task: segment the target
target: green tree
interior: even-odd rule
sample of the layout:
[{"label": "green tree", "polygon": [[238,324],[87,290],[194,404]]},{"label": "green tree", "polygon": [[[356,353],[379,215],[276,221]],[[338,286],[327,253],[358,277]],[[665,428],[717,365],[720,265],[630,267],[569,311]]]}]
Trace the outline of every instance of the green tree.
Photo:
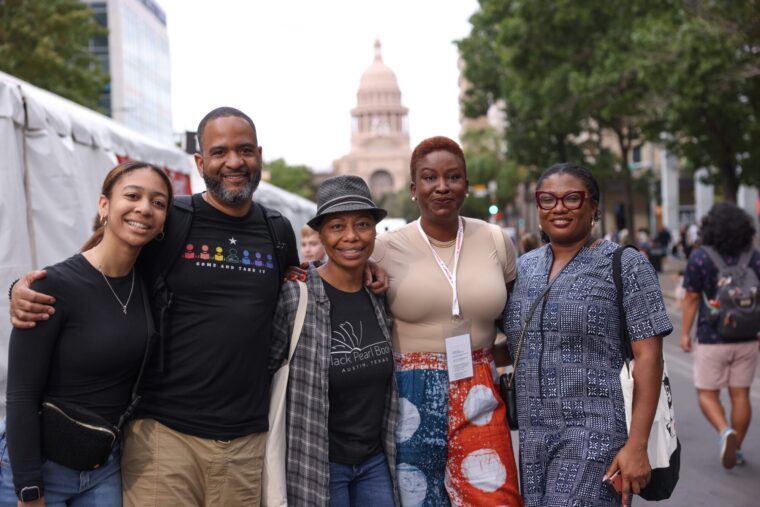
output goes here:
[{"label": "green tree", "polygon": [[629,227],[633,222],[633,183],[627,167],[630,152],[645,140],[665,144],[692,168],[706,167],[712,171],[710,182],[721,185],[725,198],[734,201],[739,183],[760,184],[760,38],[760,0],[632,0],[624,3],[593,0],[578,2],[547,0],[480,0],[480,9],[471,17],[471,35],[457,43],[466,65],[465,76],[474,86],[467,92],[464,111],[469,117],[481,114],[499,99],[505,100],[507,157],[534,170],[565,159],[587,165],[604,181],[610,178],[621,179],[626,186]]},{"label": "green tree", "polygon": [[[525,2],[514,0],[480,0],[480,10],[471,18],[472,30],[468,37],[459,42],[459,48],[466,63],[465,76],[475,86],[467,96],[465,113],[471,115],[483,114],[484,109],[500,99],[505,101],[507,153],[509,159],[533,169],[534,176],[539,170],[557,162],[570,161],[581,163],[592,169],[603,182],[611,178],[622,179],[626,186],[627,202],[633,203],[632,177],[627,167],[628,156],[635,145],[642,142],[639,125],[648,114],[643,99],[648,94],[649,86],[633,65],[634,28],[645,23],[649,14],[647,1],[619,3],[596,0],[581,3],[540,0]],[[614,156],[604,138],[614,139],[619,156]],[[633,210],[631,205],[627,207],[629,227],[633,225]]]},{"label": "green tree", "polygon": [[419,217],[419,210],[416,203],[411,200],[410,196],[410,192],[408,188],[404,188],[396,192],[388,192],[378,196],[374,196],[374,200],[380,208],[386,209],[389,218],[404,218],[407,222],[411,222]]},{"label": "green tree", "polygon": [[486,187],[493,182],[497,185],[494,195],[476,196],[472,191],[465,201],[462,211],[464,215],[488,220],[489,215],[488,208],[492,203],[503,209],[506,204],[514,200],[517,187],[525,175],[520,172],[516,163],[506,157],[504,135],[491,126],[467,129],[462,135],[462,143],[467,164],[468,181],[471,187],[480,185]]},{"label": "green tree", "polygon": [[720,186],[724,199],[735,203],[739,183],[760,186],[760,61],[760,0],[746,0],[739,2],[731,0],[683,0],[666,15],[659,18],[639,34],[638,43],[647,56],[642,62],[642,70],[653,84],[658,99],[655,103],[656,119],[648,125],[649,138],[664,141],[669,148],[687,161],[687,167],[692,169],[707,168],[710,172],[709,182]]},{"label": "green tree", "polygon": [[299,195],[310,200],[314,200],[316,192],[316,187],[314,184],[313,171],[305,165],[288,165],[284,159],[280,158],[264,164],[265,168],[270,172],[270,183],[285,190]]},{"label": "green tree", "polygon": [[90,8],[79,0],[0,0],[0,69],[20,78],[91,108],[96,108],[100,96],[109,78],[106,72],[102,70],[97,58],[88,51],[88,44],[91,37],[107,35],[107,31],[97,23]]}]

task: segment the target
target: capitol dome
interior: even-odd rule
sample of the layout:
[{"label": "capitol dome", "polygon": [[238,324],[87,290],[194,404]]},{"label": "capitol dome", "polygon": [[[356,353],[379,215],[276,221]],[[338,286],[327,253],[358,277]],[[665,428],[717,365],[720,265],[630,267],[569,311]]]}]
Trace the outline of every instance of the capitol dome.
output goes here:
[{"label": "capitol dome", "polygon": [[359,94],[363,92],[395,92],[400,94],[400,89],[394,72],[387,66],[383,63],[381,53],[381,44],[378,39],[375,43],[375,55],[373,63],[365,70],[360,79]]},{"label": "capitol dome", "polygon": [[361,75],[356,105],[351,111],[351,152],[334,163],[334,175],[347,174],[358,175],[367,181],[373,194],[378,196],[388,192],[395,192],[405,187],[408,180],[408,165],[411,154],[407,121],[408,109],[401,103],[401,93],[395,73],[382,61],[380,41],[375,41],[374,47],[375,53],[373,62]]}]

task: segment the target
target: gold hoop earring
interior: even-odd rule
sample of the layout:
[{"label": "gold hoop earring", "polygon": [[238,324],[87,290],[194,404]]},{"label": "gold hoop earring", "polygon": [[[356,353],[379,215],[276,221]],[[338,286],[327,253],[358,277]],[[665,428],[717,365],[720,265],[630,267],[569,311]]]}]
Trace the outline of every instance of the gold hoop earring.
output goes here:
[{"label": "gold hoop earring", "polygon": [[165,238],[165,234],[163,230],[154,238],[154,239],[159,242],[160,242]]},{"label": "gold hoop earring", "polygon": [[107,216],[105,216],[101,218],[101,227],[105,227],[107,224]]}]

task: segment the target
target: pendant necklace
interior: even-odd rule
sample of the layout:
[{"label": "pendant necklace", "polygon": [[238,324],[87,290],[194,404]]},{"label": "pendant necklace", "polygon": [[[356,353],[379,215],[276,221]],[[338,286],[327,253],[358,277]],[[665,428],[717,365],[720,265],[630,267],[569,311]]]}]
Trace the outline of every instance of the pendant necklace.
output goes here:
[{"label": "pendant necklace", "polygon": [[125,303],[123,303],[111,285],[106,276],[103,272],[101,267],[102,266],[98,265],[98,269],[103,277],[103,278],[114,296],[122,308],[124,314],[127,315],[127,308],[133,292],[134,287],[135,275],[135,268],[132,269],[132,281],[130,291]]}]

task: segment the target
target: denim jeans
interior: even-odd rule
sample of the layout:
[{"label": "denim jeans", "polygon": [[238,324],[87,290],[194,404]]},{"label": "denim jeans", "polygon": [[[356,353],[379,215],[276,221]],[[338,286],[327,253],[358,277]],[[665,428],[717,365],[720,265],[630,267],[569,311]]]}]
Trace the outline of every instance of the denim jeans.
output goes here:
[{"label": "denim jeans", "polygon": [[[97,470],[86,472],[77,471],[48,460],[43,461],[42,469],[45,503],[46,507],[122,507],[122,494],[120,464],[120,447],[118,443],[105,464]],[[16,507],[18,501],[14,488],[12,472],[7,449],[5,430],[5,421],[1,421],[0,429],[0,507]]]},{"label": "denim jeans", "polygon": [[385,454],[381,452],[357,465],[347,465],[330,462],[330,507],[394,507],[394,501],[393,486]]}]

